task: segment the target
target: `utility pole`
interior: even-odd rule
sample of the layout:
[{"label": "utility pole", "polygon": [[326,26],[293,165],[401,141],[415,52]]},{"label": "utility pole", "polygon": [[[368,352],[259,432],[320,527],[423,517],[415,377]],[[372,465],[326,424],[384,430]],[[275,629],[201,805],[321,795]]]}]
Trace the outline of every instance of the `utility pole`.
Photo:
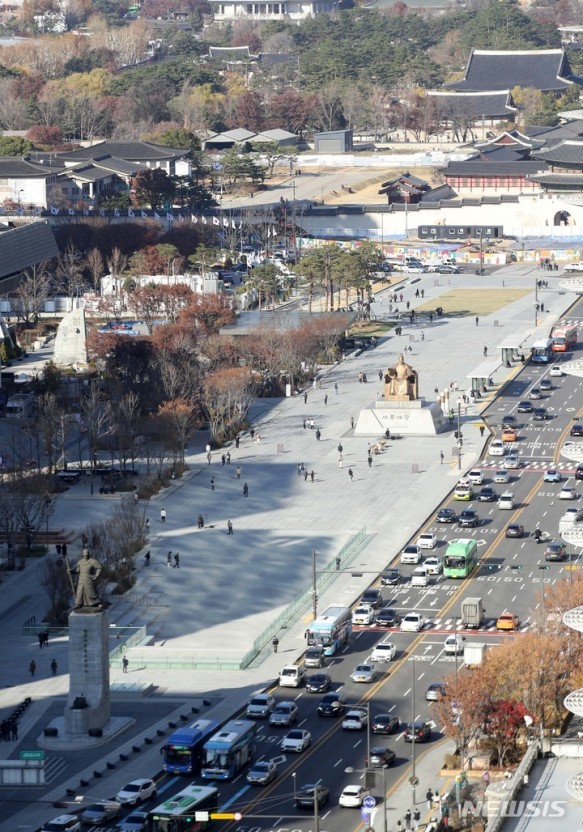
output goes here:
[{"label": "utility pole", "polygon": [[314,548],[312,551],[312,603],[313,619],[316,620],[317,616],[317,584],[316,561],[316,557],[317,553]]},{"label": "utility pole", "polygon": [[412,753],[412,772],[411,776],[412,794],[412,806],[415,807],[416,801],[416,739],[414,731],[415,719],[415,658],[412,659],[412,670],[411,721],[411,727],[413,732]]},{"label": "utility pole", "polygon": [[457,435],[458,457],[458,470],[462,471],[461,470],[462,466],[462,455],[463,437],[461,429],[461,404],[458,400],[457,409]]}]

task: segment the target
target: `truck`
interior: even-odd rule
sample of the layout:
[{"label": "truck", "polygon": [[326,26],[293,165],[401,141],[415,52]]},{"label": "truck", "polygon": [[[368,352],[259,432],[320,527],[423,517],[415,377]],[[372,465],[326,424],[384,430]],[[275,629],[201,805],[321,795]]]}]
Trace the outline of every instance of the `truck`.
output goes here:
[{"label": "truck", "polygon": [[31,393],[27,394],[17,394],[10,397],[6,404],[6,416],[12,418],[27,418],[32,415],[34,408],[34,395]]},{"label": "truck", "polygon": [[463,654],[463,661],[465,666],[474,667],[481,665],[483,662],[485,653],[488,647],[488,645],[484,643],[472,642],[465,643]]},{"label": "truck", "polygon": [[583,262],[576,262],[568,264],[564,267],[565,272],[583,272]]},{"label": "truck", "polygon": [[463,629],[476,629],[480,628],[483,622],[485,611],[481,597],[469,597],[462,600],[461,611],[461,620],[460,624]]}]

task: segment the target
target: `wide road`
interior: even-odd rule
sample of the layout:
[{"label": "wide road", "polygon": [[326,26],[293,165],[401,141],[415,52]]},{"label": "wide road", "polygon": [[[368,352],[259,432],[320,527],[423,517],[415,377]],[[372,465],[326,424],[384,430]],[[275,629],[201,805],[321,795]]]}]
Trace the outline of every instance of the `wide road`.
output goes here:
[{"label": "wide road", "polygon": [[[527,364],[483,415],[494,436],[500,436],[502,417],[515,416],[519,441],[509,444],[509,451],[518,454],[521,467],[509,471],[509,484],[492,484],[494,472],[503,467],[503,458],[486,455],[479,466],[484,474],[484,485],[492,485],[497,494],[513,491],[516,507],[513,511],[500,510],[495,502],[459,502],[452,497],[442,504],[459,512],[468,506],[477,509],[481,524],[473,530],[435,523],[435,512],[412,538],[422,531],[434,531],[439,542],[432,554],[443,555],[449,541],[461,536],[477,539],[481,560],[473,575],[463,582],[436,577],[428,588],[411,587],[412,566],[400,566],[404,578],[396,588],[383,588],[383,596],[401,615],[412,610],[421,612],[428,622],[420,635],[368,627],[356,627],[349,648],[330,660],[327,668],[336,689],[341,687],[348,704],[370,704],[370,715],[388,711],[406,724],[412,717],[430,720],[434,729],[430,743],[442,738],[441,726],[432,719],[431,705],[424,700],[429,683],[442,680],[453,672],[454,658],[443,654],[443,639],[457,627],[464,596],[482,596],[486,610],[485,627],[468,635],[468,639],[495,645],[503,639],[518,638],[543,618],[543,587],[569,577],[566,563],[544,563],[545,544],[558,537],[559,519],[571,503],[557,498],[562,485],[580,486],[573,478],[575,465],[560,458],[559,450],[577,416],[583,414],[583,379],[571,376],[550,377],[550,365]],[[294,789],[306,783],[323,782],[331,789],[330,803],[321,810],[320,831],[351,832],[361,823],[359,810],[338,808],[339,794],[348,783],[362,783],[368,743],[392,747],[398,755],[394,766],[386,770],[386,791],[408,774],[413,746],[404,743],[401,729],[389,737],[341,730],[342,718],[322,719],[316,714],[319,697],[303,690],[274,688],[277,700],[295,699],[300,713],[298,726],[312,732],[313,745],[300,755],[282,754],[279,744],[284,732],[260,721],[257,757],[278,760],[279,776],[268,788],[248,787],[244,771],[233,782],[219,784],[221,807],[243,813],[242,821],[224,824],[225,829],[240,832],[293,829],[308,832],[314,828],[314,819],[308,811],[297,811],[294,805]],[[376,681],[368,685],[351,683],[350,674],[381,640],[393,640],[398,654],[391,664],[379,666]],[[518,414],[517,406],[543,378],[549,378],[554,387],[533,405],[546,407],[549,417],[546,422],[534,422],[531,414]],[[495,628],[496,617],[507,609],[520,618],[519,633],[498,633]],[[179,790],[182,781],[173,777],[160,782],[160,794],[166,796]],[[506,539],[505,532],[508,523],[521,523],[525,529],[524,539]],[[562,483],[543,482],[544,471],[557,465],[562,474]],[[582,353],[583,346],[571,353],[558,353],[552,363],[559,364]],[[583,301],[572,310],[572,319],[583,323]],[[379,773],[374,791],[378,801],[382,801],[383,779]],[[532,535],[538,524],[543,533],[544,541],[538,545]],[[386,562],[399,565],[399,552],[392,552]],[[577,569],[581,554],[572,554],[572,562]],[[351,774],[344,772],[348,766],[360,771]],[[422,754],[424,746],[418,745],[415,753]]]}]

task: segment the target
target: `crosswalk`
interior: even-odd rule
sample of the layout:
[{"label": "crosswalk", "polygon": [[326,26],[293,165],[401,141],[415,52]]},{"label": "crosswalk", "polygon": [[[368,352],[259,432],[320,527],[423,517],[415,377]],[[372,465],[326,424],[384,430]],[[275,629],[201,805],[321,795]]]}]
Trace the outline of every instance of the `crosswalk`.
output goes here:
[{"label": "crosswalk", "polygon": [[44,770],[45,784],[49,784],[53,782],[63,774],[70,765],[70,761],[61,756],[46,756],[44,762]]},{"label": "crosswalk", "polygon": [[[496,633],[504,635],[505,631],[496,630],[496,618],[485,618],[481,627],[477,630],[474,629],[466,630],[460,627],[459,619],[456,623],[454,618],[447,619],[438,617],[429,621],[422,630],[423,633],[431,632],[448,633],[455,631],[465,635],[491,633]],[[352,629],[356,632],[400,632],[400,627],[385,628],[381,628],[371,625],[353,625]],[[518,631],[509,631],[523,633],[531,628],[533,622],[524,622],[519,625]]]},{"label": "crosswalk", "polygon": [[[521,458],[521,465],[520,469],[509,469],[509,475],[512,476],[516,470],[523,471],[539,472],[544,471],[551,467],[557,467],[551,465],[550,460],[529,460],[526,464],[523,458]],[[480,469],[499,469],[503,468],[503,457],[496,460],[483,460],[480,464]],[[557,468],[563,476],[570,476],[574,475],[577,466],[574,462],[573,464],[561,465]]]}]

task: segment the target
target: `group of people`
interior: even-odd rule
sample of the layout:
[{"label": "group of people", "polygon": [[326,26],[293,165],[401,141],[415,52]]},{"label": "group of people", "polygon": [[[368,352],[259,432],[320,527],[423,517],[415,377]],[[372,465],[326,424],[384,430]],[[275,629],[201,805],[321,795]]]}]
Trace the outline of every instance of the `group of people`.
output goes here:
[{"label": "group of people", "polygon": [[4,741],[6,742],[18,740],[18,721],[14,718],[13,718],[3,720],[0,724],[0,741]]}]

